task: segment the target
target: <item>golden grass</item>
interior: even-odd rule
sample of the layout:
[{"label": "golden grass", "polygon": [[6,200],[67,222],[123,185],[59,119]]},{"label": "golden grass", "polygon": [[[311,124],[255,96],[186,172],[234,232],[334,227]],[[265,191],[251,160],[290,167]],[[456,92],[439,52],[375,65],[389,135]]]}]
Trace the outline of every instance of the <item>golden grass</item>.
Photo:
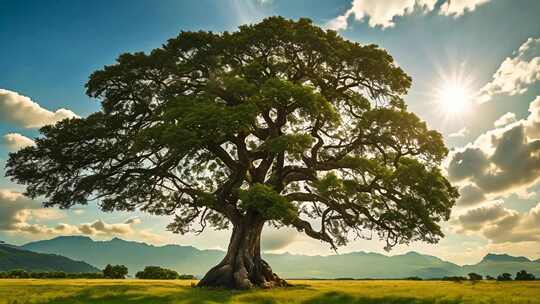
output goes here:
[{"label": "golden grass", "polygon": [[234,291],[191,288],[192,281],[156,281],[134,280],[0,280],[0,304],[46,303],[51,304],[84,303],[106,304],[111,303],[173,303],[190,304],[233,303],[275,304],[280,303],[315,304],[347,303],[360,304],[382,303],[387,304],[455,304],[459,303],[484,304],[540,304],[540,282],[481,282],[476,284],[433,281],[318,281],[300,280],[290,281],[295,287],[266,290]]}]

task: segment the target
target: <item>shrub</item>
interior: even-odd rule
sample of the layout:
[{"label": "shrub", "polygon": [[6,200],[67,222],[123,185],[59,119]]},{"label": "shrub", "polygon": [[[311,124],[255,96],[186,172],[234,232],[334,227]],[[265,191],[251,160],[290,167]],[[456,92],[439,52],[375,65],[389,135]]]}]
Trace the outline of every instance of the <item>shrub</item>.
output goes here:
[{"label": "shrub", "polygon": [[450,281],[460,283],[467,280],[467,278],[462,276],[447,276],[442,279],[444,281]]},{"label": "shrub", "polygon": [[511,281],[512,279],[512,278],[511,274],[507,273],[504,273],[502,274],[497,277],[497,281]]},{"label": "shrub", "polygon": [[25,270],[15,269],[17,270],[12,270],[8,272],[8,277],[11,278],[30,278],[30,274],[26,271]]},{"label": "shrub", "polygon": [[178,279],[185,280],[193,280],[197,278],[193,275],[189,274],[182,274],[180,275],[179,275]]},{"label": "shrub", "polygon": [[126,266],[122,265],[112,265],[108,264],[103,271],[103,274],[105,278],[114,279],[124,279],[128,273],[128,269]]},{"label": "shrub", "polygon": [[416,276],[413,276],[405,278],[407,280],[420,281],[424,279],[421,278]]},{"label": "shrub", "polygon": [[468,275],[470,280],[473,281],[479,281],[483,279],[483,276],[479,274],[475,273],[469,273]]},{"label": "shrub", "polygon": [[528,281],[535,280],[535,276],[531,273],[526,272],[528,271],[522,270],[518,272],[517,273],[515,279],[517,281]]},{"label": "shrub", "polygon": [[136,278],[141,279],[160,279],[169,280],[178,279],[179,275],[176,271],[159,267],[157,266],[146,266],[143,271],[140,271],[135,274]]}]

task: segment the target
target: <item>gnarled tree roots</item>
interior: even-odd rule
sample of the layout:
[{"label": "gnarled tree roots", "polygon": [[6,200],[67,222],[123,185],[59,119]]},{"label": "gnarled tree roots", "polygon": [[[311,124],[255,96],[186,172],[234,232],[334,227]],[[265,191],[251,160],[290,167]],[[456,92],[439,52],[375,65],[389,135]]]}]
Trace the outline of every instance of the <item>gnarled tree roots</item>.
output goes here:
[{"label": "gnarled tree roots", "polygon": [[211,269],[198,284],[199,287],[215,287],[233,289],[249,289],[254,287],[269,288],[290,286],[286,281],[280,278],[274,273],[269,265],[261,258],[260,251],[260,238],[264,222],[259,220],[258,222],[242,223],[234,226],[227,253],[223,260],[216,266]]}]

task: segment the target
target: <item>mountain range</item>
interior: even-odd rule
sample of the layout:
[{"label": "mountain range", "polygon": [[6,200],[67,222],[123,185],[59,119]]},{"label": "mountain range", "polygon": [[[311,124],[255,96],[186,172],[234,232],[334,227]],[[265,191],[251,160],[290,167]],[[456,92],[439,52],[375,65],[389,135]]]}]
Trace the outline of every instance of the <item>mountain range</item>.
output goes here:
[{"label": "mountain range", "polygon": [[[532,261],[525,257],[515,257],[503,254],[488,254],[477,264],[460,266],[436,257],[412,252],[400,255],[388,256],[376,253],[358,252],[325,256],[314,256],[290,254],[264,254],[264,258],[272,267],[275,272],[286,278],[317,278],[326,279],[343,277],[360,278],[402,278],[416,276],[423,278],[438,278],[446,276],[464,276],[471,272],[475,272],[484,275],[496,276],[501,273],[506,272],[513,274],[524,269],[540,278],[540,261]],[[80,236],[63,236],[49,240],[35,241],[22,246],[24,249],[40,253],[59,254],[77,260],[81,260],[101,268],[108,264],[121,264],[126,265],[132,274],[150,265],[170,268],[182,273],[194,274],[200,276],[220,261],[225,253],[219,250],[200,250],[191,246],[170,245],[158,246],[115,238],[109,241],[95,241],[88,237]]]},{"label": "mountain range", "polygon": [[5,271],[19,269],[37,272],[62,271],[67,273],[98,272],[101,270],[84,262],[74,260],[55,254],[50,254],[38,253],[22,249],[15,246],[0,243],[0,271]]}]

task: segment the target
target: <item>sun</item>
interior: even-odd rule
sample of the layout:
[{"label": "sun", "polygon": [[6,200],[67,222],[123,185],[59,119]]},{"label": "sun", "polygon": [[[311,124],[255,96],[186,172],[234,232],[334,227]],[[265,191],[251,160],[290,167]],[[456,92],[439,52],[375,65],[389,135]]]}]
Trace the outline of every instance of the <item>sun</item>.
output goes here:
[{"label": "sun", "polygon": [[468,110],[473,98],[472,94],[469,91],[466,86],[459,83],[454,82],[446,83],[438,89],[437,96],[437,100],[443,111],[448,114],[453,114],[453,115],[462,113]]}]

